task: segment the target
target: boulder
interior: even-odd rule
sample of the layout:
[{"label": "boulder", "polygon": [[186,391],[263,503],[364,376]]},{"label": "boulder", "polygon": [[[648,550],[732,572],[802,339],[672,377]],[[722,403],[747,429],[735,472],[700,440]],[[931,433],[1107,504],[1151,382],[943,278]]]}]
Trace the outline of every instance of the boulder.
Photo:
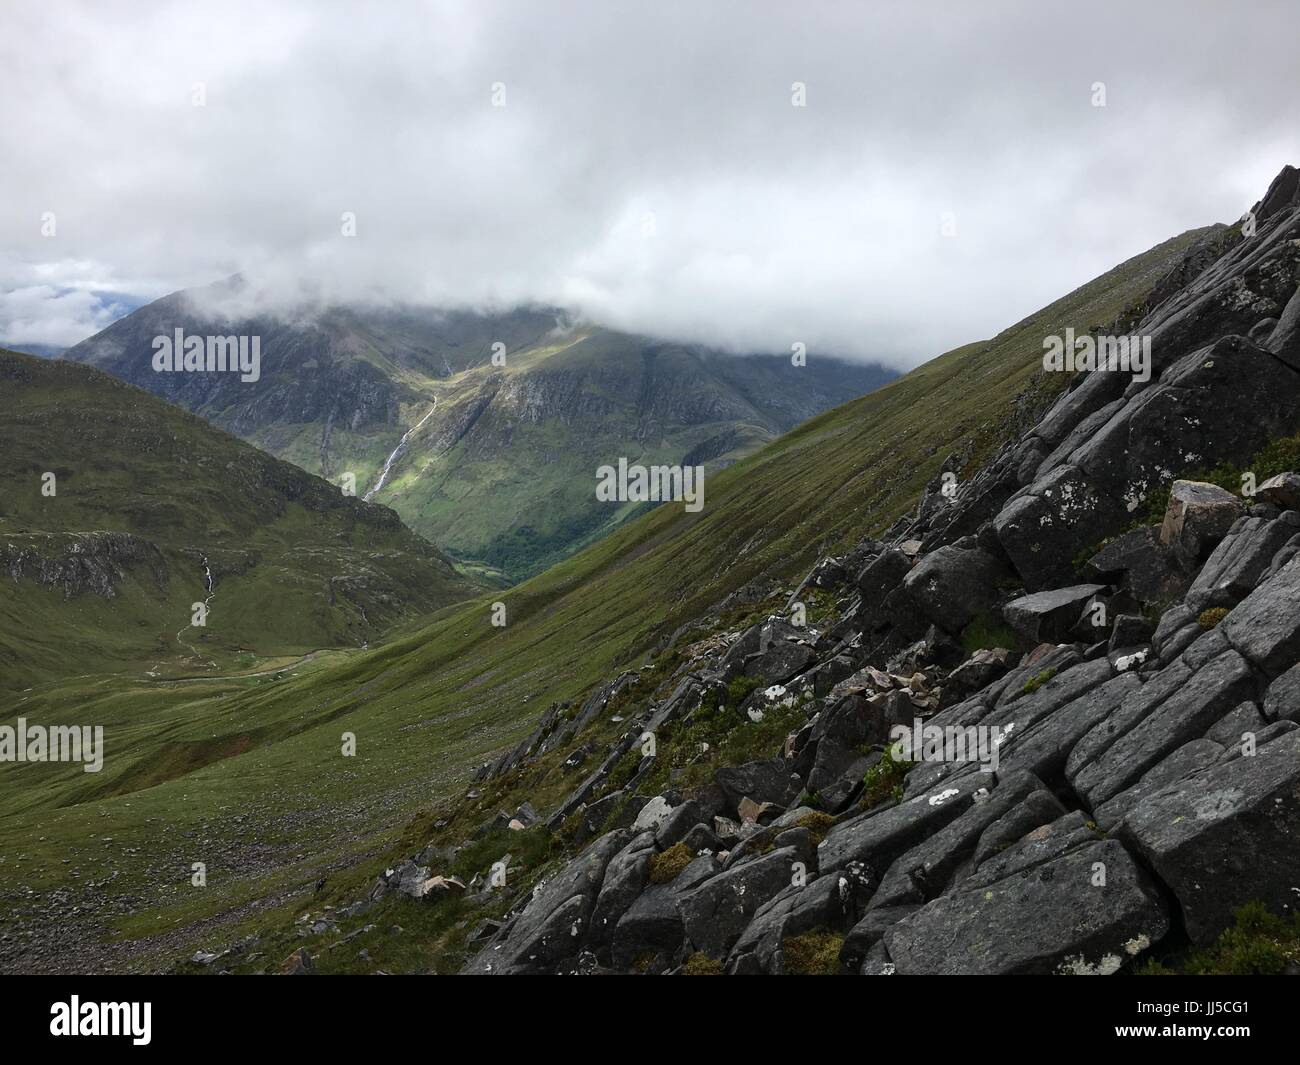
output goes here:
[{"label": "boulder", "polygon": [[857,578],[857,585],[865,606],[872,610],[883,601],[887,594],[899,586],[912,566],[912,558],[897,548],[892,546],[883,551],[864,566]]},{"label": "boulder", "polygon": [[817,795],[826,811],[836,812],[844,806],[861,785],[864,774],[875,760],[832,739],[824,739],[817,744],[815,762],[807,780],[807,791]]},{"label": "boulder", "polygon": [[1074,560],[1085,546],[1097,543],[1126,523],[1129,514],[1112,492],[1101,491],[1077,466],[1065,465],[1054,470],[1005,506],[994,520],[994,529],[1004,551],[1029,588],[1038,589],[1056,584],[1073,576]]},{"label": "boulder", "polygon": [[413,898],[419,898],[423,896],[424,885],[429,878],[430,871],[427,867],[419,865],[415,861],[408,860],[387,871],[383,879],[385,893],[395,891]]},{"label": "boulder", "polygon": [[[855,754],[871,747],[882,747],[889,742],[891,728],[897,725],[911,725],[918,712],[910,696],[902,691],[890,691],[867,698],[857,695],[846,696],[822,711],[812,725],[793,767],[808,776],[820,762],[822,769],[820,777],[846,767],[843,755],[836,761],[832,752],[851,751]],[[820,753],[823,744],[830,744],[827,755]],[[816,790],[810,779],[809,790]]]},{"label": "boulder", "polygon": [[648,883],[649,866],[651,858],[656,852],[653,833],[643,832],[630,841],[622,850],[611,859],[591,914],[588,946],[600,955],[604,954],[603,948],[609,944],[618,923]]},{"label": "boulder", "polygon": [[1115,618],[1108,646],[1111,652],[1148,644],[1153,636],[1155,627],[1151,621],[1141,615],[1121,614]]},{"label": "boulder", "polygon": [[716,959],[724,960],[760,907],[791,885],[796,874],[795,863],[801,861],[798,852],[793,847],[780,849],[722,872],[680,896],[678,902],[687,940],[698,950]]},{"label": "boulder", "polygon": [[733,973],[748,972],[778,975],[785,973],[784,941],[817,929],[846,929],[857,921],[871,893],[873,885],[870,871],[858,866],[850,866],[838,873],[790,886],[758,909],[734,946],[728,960],[727,971]]},{"label": "boulder", "polygon": [[699,804],[693,800],[686,800],[674,808],[655,830],[655,841],[660,849],[666,849],[685,838],[689,831],[704,820],[704,813]]},{"label": "boulder", "polygon": [[976,547],[966,549],[951,545],[939,548],[923,557],[905,576],[903,586],[927,618],[949,633],[958,633],[976,617],[990,609],[999,597],[998,585],[1011,575],[1001,562],[990,554]]},{"label": "boulder", "polygon": [[1019,661],[1019,653],[1005,648],[979,649],[968,659],[956,667],[943,682],[940,708],[945,709],[958,703],[968,696],[985,688],[994,681],[1003,676]]},{"label": "boulder", "polygon": [[631,825],[632,832],[636,834],[648,831],[657,832],[672,816],[673,808],[667,796],[660,795],[652,798],[641,807]]},{"label": "boulder", "polygon": [[[753,652],[740,656],[733,656],[734,647],[723,660],[736,666],[737,671],[760,679],[767,685],[782,684],[805,670],[815,661],[816,655],[807,631],[796,627],[780,618],[771,618],[759,628],[757,646]],[[733,660],[737,657],[741,658],[738,664]],[[749,646],[747,639],[743,645]]]},{"label": "boulder", "polygon": [[1285,510],[1300,510],[1300,473],[1286,472],[1268,479],[1257,486],[1255,500],[1271,503]]},{"label": "boulder", "polygon": [[715,775],[715,781],[722,789],[730,810],[737,810],[740,800],[747,797],[759,803],[770,802],[782,807],[788,806],[801,790],[801,785],[797,778],[793,778],[787,765],[783,759],[777,758],[772,760],[750,762],[734,767],[720,768]]},{"label": "boulder", "polygon": [[883,906],[871,908],[846,936],[840,952],[840,960],[848,970],[857,970],[868,955],[881,941],[886,931],[894,925],[920,908],[918,903],[893,906]]},{"label": "boulder", "polygon": [[1103,585],[1083,584],[1034,593],[1018,598],[1006,604],[1002,609],[1003,617],[1010,626],[1032,643],[1058,643],[1066,641],[1084,609],[1093,598],[1105,590]]},{"label": "boulder", "polygon": [[681,896],[717,874],[718,864],[712,856],[702,856],[695,859],[669,883],[647,886],[619,920],[612,937],[611,959],[615,967],[622,970],[663,971],[670,967],[680,954],[684,939],[684,928],[679,904]]},{"label": "boulder", "polygon": [[1166,602],[1182,593],[1189,579],[1171,551],[1158,541],[1159,526],[1146,526],[1120,535],[1111,540],[1084,565],[1083,576],[1122,582],[1122,587],[1139,602],[1145,604]]},{"label": "boulder", "polygon": [[1169,500],[1159,534],[1160,543],[1169,548],[1186,564],[1192,565],[1206,558],[1246,509],[1241,499],[1224,489],[1210,483],[1176,479],[1171,487]]},{"label": "boulder", "polygon": [[563,960],[576,956],[585,939],[588,919],[603,881],[608,862],[631,840],[627,831],[615,831],[602,836],[536,891],[516,920],[469,962],[463,971],[468,974],[544,973]]}]

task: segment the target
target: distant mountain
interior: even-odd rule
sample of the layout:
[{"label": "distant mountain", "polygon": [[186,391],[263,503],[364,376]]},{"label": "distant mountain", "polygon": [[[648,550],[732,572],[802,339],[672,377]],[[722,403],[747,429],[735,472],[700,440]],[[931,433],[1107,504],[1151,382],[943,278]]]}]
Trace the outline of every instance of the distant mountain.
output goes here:
[{"label": "distant mountain", "polygon": [[[235,279],[207,289],[175,293],[136,311],[65,354],[155,392],[268,451],[337,482],[351,473],[358,493],[392,506],[410,526],[459,558],[514,581],[571,554],[645,508],[636,502],[614,507],[595,498],[596,468],[624,457],[630,462],[703,465],[715,472],[822,411],[872,391],[896,376],[879,366],[856,365],[814,353],[799,367],[787,355],[744,357],[587,326],[568,326],[561,311],[531,308],[496,314],[418,310],[317,310],[287,319],[240,311],[224,321],[216,309],[248,295],[242,282]],[[260,337],[260,378],[246,383],[233,373],[163,373],[153,370],[153,341],[180,328],[186,336],[239,335]]]},{"label": "distant mountain", "polygon": [[[6,686],[95,669],[136,670],[162,676],[252,665],[260,658],[307,652],[322,646],[361,646],[395,623],[462,599],[475,590],[432,545],[408,531],[388,508],[346,497],[333,485],[258,450],[172,405],[88,367],[0,350],[0,597],[0,676]],[[193,626],[194,603],[206,603],[205,625]]]}]

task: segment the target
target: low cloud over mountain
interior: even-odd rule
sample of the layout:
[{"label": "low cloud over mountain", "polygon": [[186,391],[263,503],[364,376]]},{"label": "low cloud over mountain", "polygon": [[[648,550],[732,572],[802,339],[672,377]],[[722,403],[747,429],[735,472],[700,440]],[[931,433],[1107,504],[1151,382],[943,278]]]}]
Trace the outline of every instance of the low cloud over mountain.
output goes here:
[{"label": "low cloud over mountain", "polygon": [[798,340],[817,350],[909,367],[950,346],[997,329],[1126,257],[1208,218],[1230,221],[1299,147],[1293,122],[1273,102],[1300,89],[1285,5],[1255,4],[1248,9],[1182,4],[1039,4],[994,18],[970,5],[786,7],[739,4],[395,4],[322,18],[315,3],[205,7],[74,4],[9,10],[0,49],[14,101],[1,131],[0,340],[68,345],[106,324],[89,294],[107,287],[145,299],[241,271],[290,300],[307,289],[336,302],[401,301],[447,306],[566,305],[609,327],[745,351],[785,351]]}]

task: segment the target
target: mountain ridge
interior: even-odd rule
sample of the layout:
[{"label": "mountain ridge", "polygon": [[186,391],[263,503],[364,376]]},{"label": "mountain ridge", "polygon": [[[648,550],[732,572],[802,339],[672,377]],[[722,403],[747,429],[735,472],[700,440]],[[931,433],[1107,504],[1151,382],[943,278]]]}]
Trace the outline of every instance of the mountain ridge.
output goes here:
[{"label": "mountain ridge", "polygon": [[[433,546],[406,530],[391,510],[345,497],[336,487],[260,451],[135,387],[84,365],[0,351],[0,442],[8,461],[0,479],[0,553],[6,573],[4,607],[11,636],[8,681],[51,673],[53,633],[82,646],[83,660],[128,663],[151,654],[164,674],[185,668],[210,669],[216,654],[228,668],[238,656],[267,658],[329,645],[365,643],[390,626],[476,591]],[[182,638],[193,605],[215,590],[219,598],[205,624]],[[50,636],[30,644],[32,627],[15,623],[23,612],[43,619]],[[61,609],[64,599],[96,619],[91,625],[76,622]],[[147,619],[159,611],[175,621],[156,634]],[[100,614],[111,608],[123,612],[116,624]],[[127,616],[140,631],[128,637]]]},{"label": "mountain ridge", "polygon": [[[603,508],[594,497],[595,470],[620,456],[658,462],[706,464],[713,473],[822,410],[868,392],[891,378],[891,372],[814,355],[797,367],[788,356],[741,356],[563,321],[554,309],[524,309],[498,314],[401,310],[366,312],[328,307],[295,317],[244,318],[223,324],[200,310],[217,299],[202,292],[178,292],[140,309],[65,353],[163,395],[279,457],[333,480],[350,473],[360,494],[368,491],[404,436],[407,443],[377,498],[392,505],[410,526],[472,566],[482,564],[512,581],[541,570],[617,527],[642,508]],[[203,374],[154,374],[150,367],[151,339],[179,327],[192,335],[223,333],[261,336],[265,381],[247,384]],[[219,295],[241,281],[215,286]]]}]

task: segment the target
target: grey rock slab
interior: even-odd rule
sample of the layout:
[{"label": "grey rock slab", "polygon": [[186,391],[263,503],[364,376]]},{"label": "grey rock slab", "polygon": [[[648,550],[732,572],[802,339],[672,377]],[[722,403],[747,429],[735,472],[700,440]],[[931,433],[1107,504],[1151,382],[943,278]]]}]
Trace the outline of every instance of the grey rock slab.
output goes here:
[{"label": "grey rock slab", "polygon": [[1203,736],[1208,729],[1238,704],[1255,696],[1257,683],[1249,665],[1236,651],[1227,651],[1195,672],[1190,680],[1131,730],[1119,738],[1097,761],[1080,772],[1074,779],[1074,787],[1085,795],[1093,810],[1137,781],[1146,771],[1189,740]]},{"label": "grey rock slab", "polygon": [[1063,778],[1068,757],[1077,743],[1100,723],[1106,720],[1141,684],[1135,674],[1127,672],[1108,680],[1042,718],[1022,727],[1014,715],[1001,723],[1005,738],[999,749],[998,771],[1002,774],[1023,769],[1049,782]]},{"label": "grey rock slab", "polygon": [[1253,590],[1279,550],[1296,534],[1296,528],[1289,522],[1252,517],[1247,519],[1215,548],[1186,594],[1185,601],[1191,609],[1198,612],[1211,607],[1233,607]]},{"label": "grey rock slab", "polygon": [[1195,774],[1142,801],[1130,811],[1119,830],[1178,897],[1189,936],[1199,945],[1210,942],[1231,923],[1236,908],[1256,899],[1277,912],[1292,912],[1300,895],[1300,732],[1291,732],[1259,748],[1257,753]]},{"label": "grey rock slab", "polygon": [[1184,663],[1177,661],[1163,669],[1140,687],[1127,694],[1118,708],[1100,721],[1074,745],[1066,761],[1066,778],[1076,788],[1079,775],[1089,766],[1095,763],[1121,737],[1133,729],[1162,703],[1190,680],[1194,672]]},{"label": "grey rock slab", "polygon": [[858,860],[872,869],[884,869],[896,857],[962,814],[973,803],[975,794],[981,790],[990,791],[996,782],[994,774],[973,773],[951,782],[943,782],[933,790],[881,811],[872,811],[834,826],[818,848],[818,866],[824,874],[843,867]]},{"label": "grey rock slab", "polygon": [[1281,674],[1269,684],[1265,694],[1263,706],[1263,715],[1269,722],[1284,719],[1300,722],[1300,665],[1296,665]]},{"label": "grey rock slab", "polygon": [[[1117,840],[1094,842],[1037,867],[1016,873],[983,889],[943,895],[885,931],[884,942],[898,974],[994,974],[1112,973],[1165,936],[1169,927],[1168,915],[1155,885]],[[1105,885],[1097,885],[1097,868],[1104,867]]]},{"label": "grey rock slab", "polygon": [[1163,789],[1172,783],[1189,776],[1216,763],[1225,750],[1223,745],[1207,738],[1200,738],[1183,745],[1147,772],[1137,784],[1121,792],[1095,810],[1093,820],[1103,830],[1109,832],[1121,821],[1125,814],[1147,796]]},{"label": "grey rock slab", "polygon": [[872,907],[924,902],[940,894],[947,886],[952,876],[963,860],[972,855],[981,836],[988,827],[1022,803],[1031,794],[1042,789],[1042,783],[1030,773],[1019,772],[1005,775],[990,792],[974,801],[960,816],[893,861],[882,878],[871,903]]},{"label": "grey rock slab", "polygon": [[1273,677],[1300,661],[1300,560],[1296,557],[1269,580],[1258,587],[1229,614],[1220,624],[1229,641],[1245,656]]}]

